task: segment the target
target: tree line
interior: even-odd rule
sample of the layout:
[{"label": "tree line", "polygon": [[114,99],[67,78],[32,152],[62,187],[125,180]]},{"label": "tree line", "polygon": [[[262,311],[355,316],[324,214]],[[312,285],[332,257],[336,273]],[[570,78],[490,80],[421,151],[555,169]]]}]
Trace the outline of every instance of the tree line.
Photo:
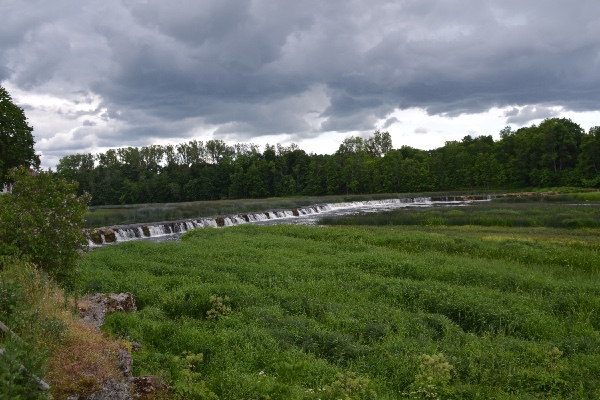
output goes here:
[{"label": "tree line", "polygon": [[125,204],[270,197],[417,192],[432,191],[569,186],[600,187],[600,126],[593,127],[586,133],[580,126],[569,119],[550,118],[539,124],[514,130],[507,126],[500,133],[500,139],[496,141],[491,136],[465,137],[459,141],[447,141],[443,147],[432,150],[422,150],[406,146],[394,150],[389,132],[375,131],[370,138],[352,137],[345,139],[333,155],[308,154],[297,146],[267,145],[262,150],[258,145],[243,143],[230,146],[221,140],[195,141],[174,145],[118,148],[99,154],[79,154],[63,157],[57,166],[57,175],[79,183],[79,192],[91,192],[93,205]]}]

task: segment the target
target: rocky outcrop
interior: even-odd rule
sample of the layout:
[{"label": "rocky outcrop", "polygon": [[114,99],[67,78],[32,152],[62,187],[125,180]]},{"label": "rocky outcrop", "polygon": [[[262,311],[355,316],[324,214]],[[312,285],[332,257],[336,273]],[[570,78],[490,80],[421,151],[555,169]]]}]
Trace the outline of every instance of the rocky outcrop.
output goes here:
[{"label": "rocky outcrop", "polygon": [[137,311],[134,298],[131,293],[107,294],[97,293],[83,300],[81,309],[83,321],[99,330],[99,329],[104,323],[105,316],[118,311],[123,312],[130,312]]},{"label": "rocky outcrop", "polygon": [[66,400],[131,400],[132,398],[129,385],[125,383],[119,382],[113,379],[110,379],[104,383],[101,389],[89,395],[84,397],[77,395],[68,396]]},{"label": "rocky outcrop", "polygon": [[[142,400],[152,398],[159,393],[170,393],[173,389],[163,383],[159,378],[152,376],[132,377],[133,358],[129,350],[122,348],[118,354],[121,376],[121,382],[111,379],[104,383],[101,390],[95,392],[85,397],[75,395],[67,398],[67,400],[125,400],[138,399]],[[107,294],[97,293],[82,300],[80,304],[80,309],[83,321],[99,330],[104,323],[106,315],[118,312],[137,312],[134,296],[130,293]],[[138,343],[130,343],[132,351],[138,351],[142,346]]]},{"label": "rocky outcrop", "polygon": [[167,394],[173,391],[172,387],[166,385],[158,378],[154,376],[144,376],[138,377],[132,379],[131,386],[132,390],[134,399],[140,399],[142,400],[152,398],[159,393]]}]

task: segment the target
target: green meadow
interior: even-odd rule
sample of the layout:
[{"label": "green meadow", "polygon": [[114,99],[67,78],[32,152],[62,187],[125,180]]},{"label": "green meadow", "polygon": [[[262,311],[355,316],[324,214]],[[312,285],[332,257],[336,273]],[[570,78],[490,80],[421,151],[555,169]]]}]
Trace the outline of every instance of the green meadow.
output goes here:
[{"label": "green meadow", "polygon": [[243,226],[221,229],[202,229],[187,233],[180,242],[129,242],[97,249],[84,256],[77,284],[81,293],[130,291],[136,296],[138,313],[109,315],[104,330],[113,336],[143,345],[134,355],[134,375],[154,374],[173,387],[173,397],[184,399],[385,399],[412,398],[447,399],[520,399],[559,398],[592,399],[600,397],[600,237],[598,204],[571,206],[564,204],[519,204],[491,202],[484,205],[439,209],[420,209],[327,220],[327,226]]}]

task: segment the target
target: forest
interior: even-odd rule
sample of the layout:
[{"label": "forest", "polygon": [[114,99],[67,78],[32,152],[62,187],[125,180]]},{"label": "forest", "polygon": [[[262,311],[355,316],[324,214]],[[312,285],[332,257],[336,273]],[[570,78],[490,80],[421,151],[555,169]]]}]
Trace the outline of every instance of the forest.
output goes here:
[{"label": "forest", "polygon": [[600,126],[591,127],[589,132],[568,118],[549,118],[539,124],[514,130],[508,126],[501,131],[499,141],[490,136],[466,137],[459,141],[447,141],[443,147],[431,150],[422,150],[406,146],[394,149],[389,132],[375,131],[369,138],[353,137],[345,139],[333,155],[308,154],[297,146],[266,145],[264,150],[252,143],[242,143],[231,146],[220,140],[195,141],[174,145],[117,148],[98,154],[77,154],[63,157],[57,166],[57,175],[78,182],[80,195],[85,192],[92,194],[91,205],[155,203],[229,199],[379,193],[392,193],[461,190],[497,190],[559,186],[598,187],[600,183]]}]

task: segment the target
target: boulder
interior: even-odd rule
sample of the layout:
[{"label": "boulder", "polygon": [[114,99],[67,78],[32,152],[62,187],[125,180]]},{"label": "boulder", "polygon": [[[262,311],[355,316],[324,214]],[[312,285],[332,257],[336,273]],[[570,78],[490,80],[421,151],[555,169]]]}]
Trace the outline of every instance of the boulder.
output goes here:
[{"label": "boulder", "polygon": [[114,243],[116,240],[116,235],[113,229],[107,228],[103,228],[105,229],[101,229],[100,231],[104,237],[105,244],[106,243]]},{"label": "boulder", "polygon": [[85,299],[83,303],[85,304],[82,310],[82,318],[84,322],[98,329],[104,324],[105,315],[117,312],[128,312],[137,311],[134,296],[130,293],[108,294],[108,295],[98,293]]},{"label": "boulder", "polygon": [[142,376],[133,378],[131,385],[134,399],[139,399],[144,400],[146,399],[155,398],[159,393],[168,394],[172,392],[173,388],[169,386],[164,384],[160,379],[154,376]]},{"label": "boulder", "polygon": [[105,382],[101,390],[95,392],[85,398],[85,400],[132,400],[128,384],[122,383],[110,378],[107,382]]}]

